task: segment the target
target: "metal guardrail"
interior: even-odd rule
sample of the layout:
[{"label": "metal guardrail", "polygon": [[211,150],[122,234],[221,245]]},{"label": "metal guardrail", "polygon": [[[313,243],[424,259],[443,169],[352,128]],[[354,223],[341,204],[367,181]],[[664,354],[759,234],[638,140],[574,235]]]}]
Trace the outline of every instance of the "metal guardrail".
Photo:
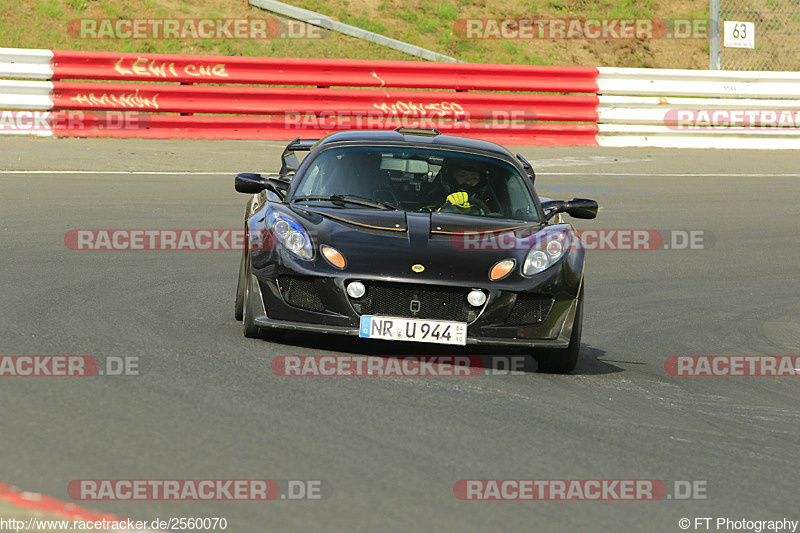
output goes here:
[{"label": "metal guardrail", "polygon": [[598,77],[598,144],[602,146],[642,146],[688,148],[775,149],[800,149],[800,73],[731,71],[707,71],[672,69],[601,68]]},{"label": "metal guardrail", "polygon": [[[508,143],[563,144],[594,144],[596,131],[596,68],[418,62],[414,61],[370,61],[109,53],[105,52],[43,51],[0,49],[0,63],[10,65],[6,71],[39,79],[46,71],[50,81],[8,80],[0,84],[0,106],[7,109],[47,110],[52,128],[30,132],[40,135],[172,138],[292,139],[301,134],[318,136],[344,129],[393,129],[399,126],[437,127],[439,131]],[[124,128],[105,116],[115,112],[136,113],[135,121],[123,122]],[[9,133],[17,133],[31,122],[25,118]]]},{"label": "metal guardrail", "polygon": [[[299,135],[316,137],[344,129],[393,129],[398,126],[437,127],[441,132],[475,137],[507,144],[800,149],[800,73],[781,73],[567,67],[447,63],[101,53],[65,51],[0,49],[0,81],[0,133],[74,136],[173,138],[292,139]],[[119,122],[112,114],[133,113],[133,122]],[[37,111],[48,115],[30,118]]]}]

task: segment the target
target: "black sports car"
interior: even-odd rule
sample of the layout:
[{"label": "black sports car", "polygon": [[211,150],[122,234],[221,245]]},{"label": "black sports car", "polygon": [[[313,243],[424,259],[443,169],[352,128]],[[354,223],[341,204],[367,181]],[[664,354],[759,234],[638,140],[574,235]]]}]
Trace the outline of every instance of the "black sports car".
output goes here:
[{"label": "black sports car", "polygon": [[[393,131],[350,131],[334,133],[321,140],[294,140],[285,149],[280,173],[273,176],[245,173],[236,176],[236,191],[252,194],[245,211],[246,244],[240,266],[235,316],[244,322],[245,337],[264,337],[277,330],[309,331],[371,338],[451,344],[478,344],[531,348],[542,370],[567,373],[575,368],[579,354],[582,327],[584,251],[572,226],[561,221],[561,212],[577,218],[595,218],[598,207],[594,200],[541,201],[534,188],[534,171],[527,161],[494,143],[440,134],[436,129],[400,128]],[[300,165],[296,151],[309,151]]]}]

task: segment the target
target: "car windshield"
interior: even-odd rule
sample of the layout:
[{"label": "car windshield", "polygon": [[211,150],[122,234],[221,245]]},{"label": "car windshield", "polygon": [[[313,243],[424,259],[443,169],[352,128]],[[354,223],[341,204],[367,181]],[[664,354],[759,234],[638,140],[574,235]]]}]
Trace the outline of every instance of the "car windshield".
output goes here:
[{"label": "car windshield", "polygon": [[331,148],[317,156],[304,173],[292,198],[293,202],[327,207],[357,209],[395,209],[418,212],[436,212],[537,222],[539,219],[533,198],[521,175],[511,164],[495,158],[455,151],[420,148],[371,146]]}]

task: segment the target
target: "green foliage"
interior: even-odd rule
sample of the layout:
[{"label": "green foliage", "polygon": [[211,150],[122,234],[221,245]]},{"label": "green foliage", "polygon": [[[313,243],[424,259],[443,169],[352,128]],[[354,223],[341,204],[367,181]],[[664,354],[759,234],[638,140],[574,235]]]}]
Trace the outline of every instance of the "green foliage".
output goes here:
[{"label": "green foliage", "polygon": [[[667,51],[672,43],[664,41],[634,43],[620,51],[615,46],[619,42],[575,40],[468,39],[453,28],[467,19],[490,19],[538,17],[579,18],[652,18],[671,12],[670,18],[704,19],[708,17],[706,0],[690,0],[677,13],[666,0],[505,0],[501,3],[488,0],[346,0],[335,2],[324,0],[290,0],[292,5],[320,13],[351,25],[470,62],[536,64],[586,64],[632,67],[650,66],[688,68],[681,65],[658,63],[658,49]],[[5,46],[27,48],[47,48],[152,53],[173,53],[302,57],[336,57],[362,59],[418,59],[392,49],[326,30],[317,30],[325,36],[320,39],[221,39],[209,40],[149,39],[125,40],[80,38],[66,30],[75,19],[176,18],[270,18],[273,14],[248,5],[245,0],[31,0],[10,6],[7,1],[0,8],[0,30]],[[694,49],[682,48],[687,54],[708,56],[708,42],[700,39],[691,43]],[[787,13],[784,31],[790,31],[800,20],[800,13]],[[787,6],[782,0],[759,0],[770,6]],[[772,20],[769,27],[777,27],[778,22]],[[683,55],[672,53],[674,59]]]},{"label": "green foliage", "polygon": [[63,18],[64,12],[59,3],[58,0],[40,0],[40,9],[43,16],[55,19]]}]

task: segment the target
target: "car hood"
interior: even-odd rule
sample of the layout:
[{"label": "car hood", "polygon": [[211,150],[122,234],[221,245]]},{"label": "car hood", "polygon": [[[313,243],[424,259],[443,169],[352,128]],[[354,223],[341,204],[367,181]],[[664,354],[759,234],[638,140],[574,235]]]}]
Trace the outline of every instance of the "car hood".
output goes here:
[{"label": "car hood", "polygon": [[[354,276],[411,279],[429,282],[479,283],[488,282],[488,270],[498,261],[511,258],[521,262],[529,249],[523,246],[497,246],[497,237],[502,234],[530,235],[542,229],[541,224],[527,222],[491,219],[445,213],[417,213],[384,210],[345,209],[292,206],[292,210],[311,233],[315,246],[327,244],[337,249],[345,256],[347,263],[346,272]],[[417,273],[418,266],[412,271],[414,265],[421,265],[425,269]]]}]

